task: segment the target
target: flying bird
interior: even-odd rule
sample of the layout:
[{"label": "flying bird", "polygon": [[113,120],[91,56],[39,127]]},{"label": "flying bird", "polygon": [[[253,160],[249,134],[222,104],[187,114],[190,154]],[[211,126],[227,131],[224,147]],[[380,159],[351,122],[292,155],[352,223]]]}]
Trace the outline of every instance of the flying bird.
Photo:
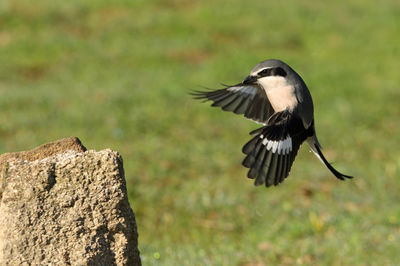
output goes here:
[{"label": "flying bird", "polygon": [[241,83],[232,86],[224,85],[223,89],[203,91],[192,91],[193,98],[213,102],[211,106],[220,107],[226,111],[230,111],[236,114],[242,114],[247,118],[263,125],[262,127],[251,132],[252,139],[243,146],[242,151],[246,156],[242,164],[249,169],[247,176],[254,180],[256,186],[264,184],[268,187],[272,185],[278,185],[288,176],[300,146],[306,140],[313,152],[326,166],[333,174],[337,178],[341,180],[352,177],[339,172],[327,161],[322,152],[317,138],[314,124],[313,105],[311,94],[302,78],[288,65],[282,61],[275,59],[271,59],[258,63]]}]

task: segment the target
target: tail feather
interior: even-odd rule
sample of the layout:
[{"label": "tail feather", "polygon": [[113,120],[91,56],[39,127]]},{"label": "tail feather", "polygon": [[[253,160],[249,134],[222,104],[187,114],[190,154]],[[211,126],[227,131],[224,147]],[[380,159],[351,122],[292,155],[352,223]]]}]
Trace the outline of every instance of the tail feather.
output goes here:
[{"label": "tail feather", "polygon": [[344,181],[346,177],[350,179],[354,177],[347,175],[341,173],[334,168],[326,159],[323,154],[321,150],[321,146],[318,141],[315,135],[314,135],[307,140],[312,150],[316,156],[320,159],[322,163],[324,163],[327,167],[332,173],[337,178]]}]

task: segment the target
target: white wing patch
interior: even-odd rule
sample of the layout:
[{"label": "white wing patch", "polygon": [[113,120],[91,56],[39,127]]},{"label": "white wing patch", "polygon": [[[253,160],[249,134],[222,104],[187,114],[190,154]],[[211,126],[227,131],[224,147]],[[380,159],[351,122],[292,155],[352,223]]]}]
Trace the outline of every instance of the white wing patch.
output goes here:
[{"label": "white wing patch", "polygon": [[263,139],[262,143],[265,147],[266,145],[267,150],[270,151],[272,150],[273,153],[284,154],[282,155],[289,154],[292,150],[292,140],[290,136],[287,136],[286,139],[278,141],[276,141],[268,140],[266,137],[265,139],[263,133],[262,135],[261,133],[260,138]]}]

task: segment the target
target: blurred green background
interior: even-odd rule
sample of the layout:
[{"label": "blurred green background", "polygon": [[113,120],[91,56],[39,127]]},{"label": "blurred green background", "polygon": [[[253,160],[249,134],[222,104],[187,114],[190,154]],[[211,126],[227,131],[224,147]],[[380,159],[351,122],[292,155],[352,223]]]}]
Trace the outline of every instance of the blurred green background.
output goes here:
[{"label": "blurred green background", "polygon": [[[122,0],[56,1],[0,0],[0,153],[26,150],[47,142],[69,136],[78,136],[86,147],[98,150],[109,148],[120,152],[123,157],[131,205],[136,214],[139,233],[139,246],[144,265],[269,265],[273,264],[400,265],[400,153],[399,149],[400,111],[400,4],[398,0],[376,1],[294,1],[250,1]],[[314,98],[316,127],[327,158],[342,172],[356,176],[352,181],[340,182],[310,152],[306,145],[301,149],[288,179],[281,185],[267,189],[253,186],[241,164],[243,157],[241,146],[250,139],[248,133],[259,126],[252,122],[192,100],[188,94],[189,89],[220,88],[219,83],[233,84],[242,80],[257,62],[271,58],[279,58],[291,65],[305,80]]]}]

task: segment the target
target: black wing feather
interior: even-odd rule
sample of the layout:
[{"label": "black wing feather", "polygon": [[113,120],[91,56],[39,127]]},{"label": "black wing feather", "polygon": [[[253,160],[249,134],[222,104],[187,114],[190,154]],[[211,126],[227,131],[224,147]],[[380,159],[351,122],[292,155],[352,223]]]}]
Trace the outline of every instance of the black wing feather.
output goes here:
[{"label": "black wing feather", "polygon": [[[299,148],[301,144],[306,138],[312,134],[309,129],[305,129],[300,118],[296,117],[287,110],[273,114],[269,119],[267,125],[250,133],[253,137],[249,142],[244,145],[242,151],[246,156],[243,162],[244,167],[250,168],[248,176],[255,180],[255,185],[260,185],[265,183],[266,186],[277,185],[283,181],[288,175]],[[290,150],[286,148],[281,148],[287,145],[290,140],[291,142]],[[274,142],[280,143],[281,147],[275,144],[276,148],[272,148]]]},{"label": "black wing feather", "polygon": [[206,91],[192,91],[191,94],[196,99],[208,101],[209,100],[214,103],[210,106],[216,107],[216,106],[220,107],[224,110],[233,112],[236,114],[242,114],[247,118],[265,124],[267,120],[272,114],[273,110],[264,90],[255,84],[248,85],[240,83],[232,86],[227,86],[223,89]]}]

